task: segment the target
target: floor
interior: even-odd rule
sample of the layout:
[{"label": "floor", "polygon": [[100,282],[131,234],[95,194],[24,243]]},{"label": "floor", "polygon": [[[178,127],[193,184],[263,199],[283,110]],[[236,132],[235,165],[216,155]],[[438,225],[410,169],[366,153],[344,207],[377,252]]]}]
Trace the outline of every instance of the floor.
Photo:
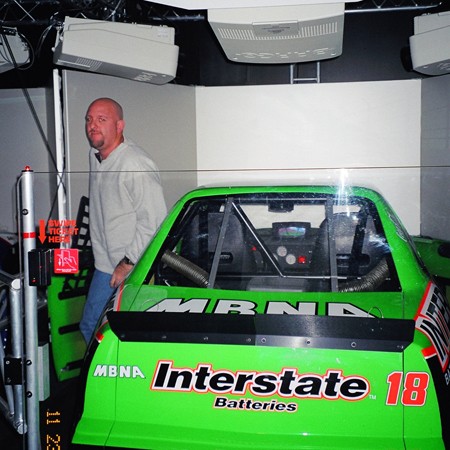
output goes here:
[{"label": "floor", "polygon": [[[71,436],[77,387],[77,379],[60,382],[51,380],[51,393],[50,398],[40,404],[40,428],[41,450],[53,449],[68,450]],[[0,448],[3,450],[28,450],[27,440],[27,436],[18,434],[7,421],[4,416],[0,413]]]}]

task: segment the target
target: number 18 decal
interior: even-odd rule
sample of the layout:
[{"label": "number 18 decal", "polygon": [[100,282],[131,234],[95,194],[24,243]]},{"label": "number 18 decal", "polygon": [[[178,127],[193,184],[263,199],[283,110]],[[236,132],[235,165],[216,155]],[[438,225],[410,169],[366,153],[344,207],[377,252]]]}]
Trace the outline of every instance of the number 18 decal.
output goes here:
[{"label": "number 18 decal", "polygon": [[393,406],[397,405],[400,398],[402,404],[406,406],[422,406],[425,404],[429,382],[429,374],[424,372],[409,372],[405,374],[399,371],[400,372],[393,372],[388,375],[387,382],[389,384],[386,402],[386,405]]}]

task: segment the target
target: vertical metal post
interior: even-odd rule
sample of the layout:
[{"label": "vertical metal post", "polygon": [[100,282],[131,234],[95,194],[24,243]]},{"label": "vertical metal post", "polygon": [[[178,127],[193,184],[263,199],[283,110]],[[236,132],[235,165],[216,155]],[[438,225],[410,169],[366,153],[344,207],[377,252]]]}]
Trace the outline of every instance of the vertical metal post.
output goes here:
[{"label": "vertical metal post", "polygon": [[[16,278],[0,270],[0,281],[4,286],[8,286],[9,312],[9,332],[11,336],[10,341],[10,350],[7,358],[5,355],[4,350],[2,345],[0,345],[0,352],[1,362],[5,361],[1,366],[5,392],[7,400],[6,402],[0,399],[0,408],[5,417],[11,425],[21,435],[26,434],[25,410],[23,376],[23,358],[24,354],[23,339],[22,285],[21,276]],[[10,364],[14,364],[14,367],[9,368],[8,377],[6,374],[6,368]],[[18,375],[18,368],[22,369],[22,374]],[[18,377],[20,377],[20,384],[18,378]]]},{"label": "vertical metal post", "polygon": [[[11,356],[16,359],[23,361],[23,345],[22,300],[22,294],[21,279],[16,277],[11,283],[9,293],[10,297],[9,301],[10,307],[11,333]],[[19,434],[24,434],[26,431],[25,414],[24,393],[23,384],[13,385],[14,401],[14,414],[13,425]]]},{"label": "vertical metal post", "polygon": [[0,411],[11,425],[14,426],[14,422],[15,406],[13,388],[10,384],[4,384],[7,379],[6,374],[6,367],[8,363],[5,353],[4,348],[2,344],[0,344],[0,366],[1,378],[3,382],[5,393],[6,401],[0,396]]},{"label": "vertical metal post", "polygon": [[[67,203],[65,188],[65,176],[64,139],[62,114],[61,95],[61,81],[58,69],[53,69],[53,92],[54,100],[55,122],[56,164],[57,162],[57,181],[58,215],[59,220],[65,220],[67,217]],[[70,243],[61,243],[61,248],[65,248],[70,247]]]},{"label": "vertical metal post", "polygon": [[335,230],[335,224],[333,216],[333,202],[331,199],[327,199],[325,206],[325,211],[327,220],[327,224],[328,236],[327,235],[329,250],[329,260],[330,274],[331,292],[338,292],[337,266],[336,255]]},{"label": "vertical metal post", "polygon": [[25,343],[26,405],[28,430],[27,435],[28,450],[40,450],[39,415],[38,362],[37,309],[37,287],[29,285],[29,274],[28,253],[32,250],[36,248],[36,231],[34,215],[33,172],[28,166],[22,171],[21,182],[21,198],[20,213],[22,228],[23,268],[24,277],[23,282],[25,322]]}]

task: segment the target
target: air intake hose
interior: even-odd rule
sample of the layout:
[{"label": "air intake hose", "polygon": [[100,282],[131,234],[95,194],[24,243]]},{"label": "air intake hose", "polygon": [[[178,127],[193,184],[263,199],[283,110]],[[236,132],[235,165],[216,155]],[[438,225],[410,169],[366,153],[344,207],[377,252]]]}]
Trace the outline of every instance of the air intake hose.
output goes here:
[{"label": "air intake hose", "polygon": [[384,281],[389,274],[388,265],[384,257],[369,273],[357,280],[354,280],[340,284],[339,287],[339,292],[364,292],[373,291],[377,289]]},{"label": "air intake hose", "polygon": [[180,274],[184,276],[197,285],[201,287],[208,287],[209,274],[204,270],[195,264],[183,257],[171,251],[166,250],[162,257],[162,261],[168,266]]}]

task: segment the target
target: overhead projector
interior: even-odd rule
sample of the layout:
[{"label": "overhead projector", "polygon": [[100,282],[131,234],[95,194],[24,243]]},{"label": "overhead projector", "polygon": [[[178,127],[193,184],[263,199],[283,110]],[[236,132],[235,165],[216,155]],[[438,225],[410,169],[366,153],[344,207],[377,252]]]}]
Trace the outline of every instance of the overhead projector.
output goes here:
[{"label": "overhead projector", "polygon": [[161,85],[169,82],[175,78],[177,68],[179,48],[174,43],[175,30],[170,27],[144,25],[103,21],[66,17],[63,29],[58,32],[54,49],[54,63],[59,66],[120,77],[137,81]]},{"label": "overhead projector", "polygon": [[409,38],[412,64],[414,71],[428,75],[441,75],[450,73],[450,11],[441,13],[420,15],[414,18],[414,35]]},{"label": "overhead projector", "polygon": [[3,27],[0,36],[0,73],[8,71],[25,64],[28,62],[30,57],[29,48],[25,41],[17,33],[17,29]]}]

